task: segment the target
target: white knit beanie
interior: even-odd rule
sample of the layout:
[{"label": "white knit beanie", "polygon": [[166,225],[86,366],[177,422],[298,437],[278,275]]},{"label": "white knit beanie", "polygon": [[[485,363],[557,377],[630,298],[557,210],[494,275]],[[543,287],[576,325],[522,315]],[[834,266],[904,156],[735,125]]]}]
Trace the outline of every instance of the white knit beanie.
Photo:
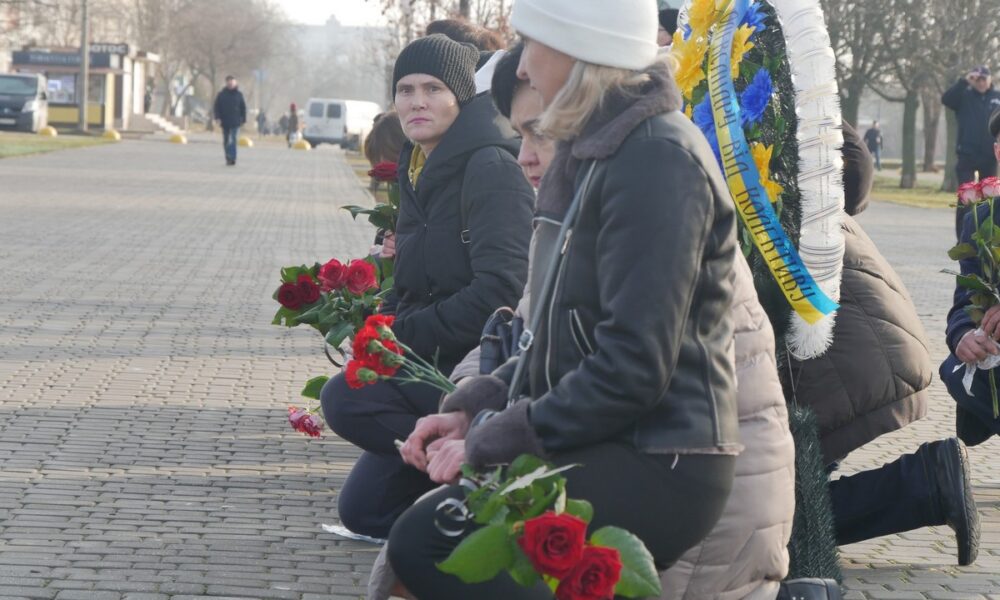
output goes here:
[{"label": "white knit beanie", "polygon": [[640,71],[653,63],[657,55],[658,6],[656,0],[515,0],[510,23],[522,35],[582,61],[599,65]]}]

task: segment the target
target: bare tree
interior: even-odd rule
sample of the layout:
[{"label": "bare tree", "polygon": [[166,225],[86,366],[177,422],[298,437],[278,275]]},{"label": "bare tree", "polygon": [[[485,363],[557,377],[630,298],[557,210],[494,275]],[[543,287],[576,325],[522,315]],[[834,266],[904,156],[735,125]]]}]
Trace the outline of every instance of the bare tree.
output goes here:
[{"label": "bare tree", "polygon": [[860,103],[865,89],[870,82],[882,77],[890,66],[885,55],[885,43],[882,37],[892,19],[886,7],[886,0],[820,0],[825,13],[830,37],[837,61],[837,80],[841,96],[843,119],[857,128]]},{"label": "bare tree", "polygon": [[[929,89],[934,91],[927,98],[927,102],[934,102],[940,111],[940,95],[973,66],[986,63],[1000,51],[1000,33],[993,20],[983,16],[996,14],[1000,9],[1000,0],[936,0],[929,4],[928,22],[924,26],[934,32],[933,42],[930,46],[933,56],[927,66],[932,71],[933,79]],[[955,168],[956,161],[957,121],[952,110],[943,110],[947,123],[946,159],[942,191],[954,191],[957,187]],[[927,128],[933,125],[936,134],[937,124],[925,122],[925,164],[927,160]]]},{"label": "bare tree", "polygon": [[903,103],[902,143],[902,172],[900,182],[900,188],[913,188],[916,182],[916,126],[921,95],[933,82],[933,74],[929,66],[934,57],[931,46],[936,38],[935,33],[926,26],[929,16],[928,3],[917,0],[884,0],[884,10],[893,16],[891,22],[883,22],[884,28],[880,35],[890,72],[879,81],[870,81],[869,86],[886,100]]}]

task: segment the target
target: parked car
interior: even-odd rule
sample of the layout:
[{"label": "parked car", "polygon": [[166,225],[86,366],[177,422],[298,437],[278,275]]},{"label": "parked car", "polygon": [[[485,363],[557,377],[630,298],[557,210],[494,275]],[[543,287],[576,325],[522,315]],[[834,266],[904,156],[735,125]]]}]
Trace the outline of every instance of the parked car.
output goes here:
[{"label": "parked car", "polygon": [[337,144],[344,148],[356,150],[360,148],[366,135],[370,131],[374,118],[381,110],[377,103],[361,101],[317,98],[311,98],[307,104],[305,116],[304,138],[314,147],[323,143]]},{"label": "parked car", "polygon": [[30,74],[6,73],[0,75],[0,128],[12,129],[29,132],[36,132],[47,125],[48,107],[48,101],[45,77],[39,74]]}]

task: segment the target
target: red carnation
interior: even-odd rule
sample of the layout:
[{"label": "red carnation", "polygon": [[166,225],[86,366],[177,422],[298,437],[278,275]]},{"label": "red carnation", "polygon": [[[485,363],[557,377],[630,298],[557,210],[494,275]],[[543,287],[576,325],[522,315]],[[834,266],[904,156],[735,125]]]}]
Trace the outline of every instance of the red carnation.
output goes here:
[{"label": "red carnation", "polygon": [[332,259],[322,266],[318,273],[318,278],[322,285],[322,291],[327,292],[340,289],[346,284],[348,268],[336,259]]},{"label": "red carnation", "polygon": [[366,385],[373,384],[378,381],[378,374],[373,370],[363,361],[355,359],[348,362],[345,372],[345,378],[349,387],[353,389],[360,389]]},{"label": "red carnation", "polygon": [[518,540],[519,545],[537,571],[561,580],[568,575],[579,561],[585,547],[587,523],[581,519],[567,513],[559,514],[549,511],[538,517],[525,521],[523,534]]},{"label": "red carnation", "polygon": [[301,289],[296,283],[283,283],[277,293],[277,299],[280,304],[286,308],[292,310],[297,310],[301,308],[303,301]]},{"label": "red carnation", "polygon": [[377,330],[373,327],[365,325],[356,333],[352,343],[352,347],[353,355],[356,359],[364,361],[371,355],[369,348],[370,342],[374,340],[378,340],[379,336]]},{"label": "red carnation", "polygon": [[299,276],[298,282],[298,286],[303,305],[309,305],[317,302],[320,298],[321,291],[310,275],[304,274]]},{"label": "red carnation", "polygon": [[556,593],[556,600],[612,600],[614,596],[614,590],[621,577],[622,565],[620,555],[617,549],[597,546],[587,546],[583,551],[582,556],[569,575],[560,581]]},{"label": "red carnation", "polygon": [[392,183],[397,181],[398,177],[398,167],[396,163],[392,162],[382,162],[375,165],[367,174],[378,182],[387,182]]},{"label": "red carnation", "polygon": [[362,259],[356,259],[350,262],[348,269],[346,283],[347,288],[352,294],[360,295],[371,289],[377,288],[377,285],[374,265]]}]

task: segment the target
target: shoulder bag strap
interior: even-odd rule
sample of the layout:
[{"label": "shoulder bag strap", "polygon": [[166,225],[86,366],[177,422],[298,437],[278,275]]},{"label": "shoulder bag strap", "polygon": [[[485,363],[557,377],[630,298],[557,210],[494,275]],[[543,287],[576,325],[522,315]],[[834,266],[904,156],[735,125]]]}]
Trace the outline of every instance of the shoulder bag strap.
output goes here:
[{"label": "shoulder bag strap", "polygon": [[[536,296],[533,290],[531,302],[533,307],[544,307],[554,291],[555,281],[564,256],[567,250],[572,230],[575,226],[584,199],[589,190],[591,180],[597,165],[597,161],[592,161],[583,180],[578,188],[568,209],[559,232],[554,250],[555,254],[552,258],[541,289]],[[518,399],[527,373],[529,352],[534,342],[534,333],[540,326],[544,309],[533,310],[528,325],[521,334],[518,344],[520,355],[509,387],[508,406],[512,404]]]}]

